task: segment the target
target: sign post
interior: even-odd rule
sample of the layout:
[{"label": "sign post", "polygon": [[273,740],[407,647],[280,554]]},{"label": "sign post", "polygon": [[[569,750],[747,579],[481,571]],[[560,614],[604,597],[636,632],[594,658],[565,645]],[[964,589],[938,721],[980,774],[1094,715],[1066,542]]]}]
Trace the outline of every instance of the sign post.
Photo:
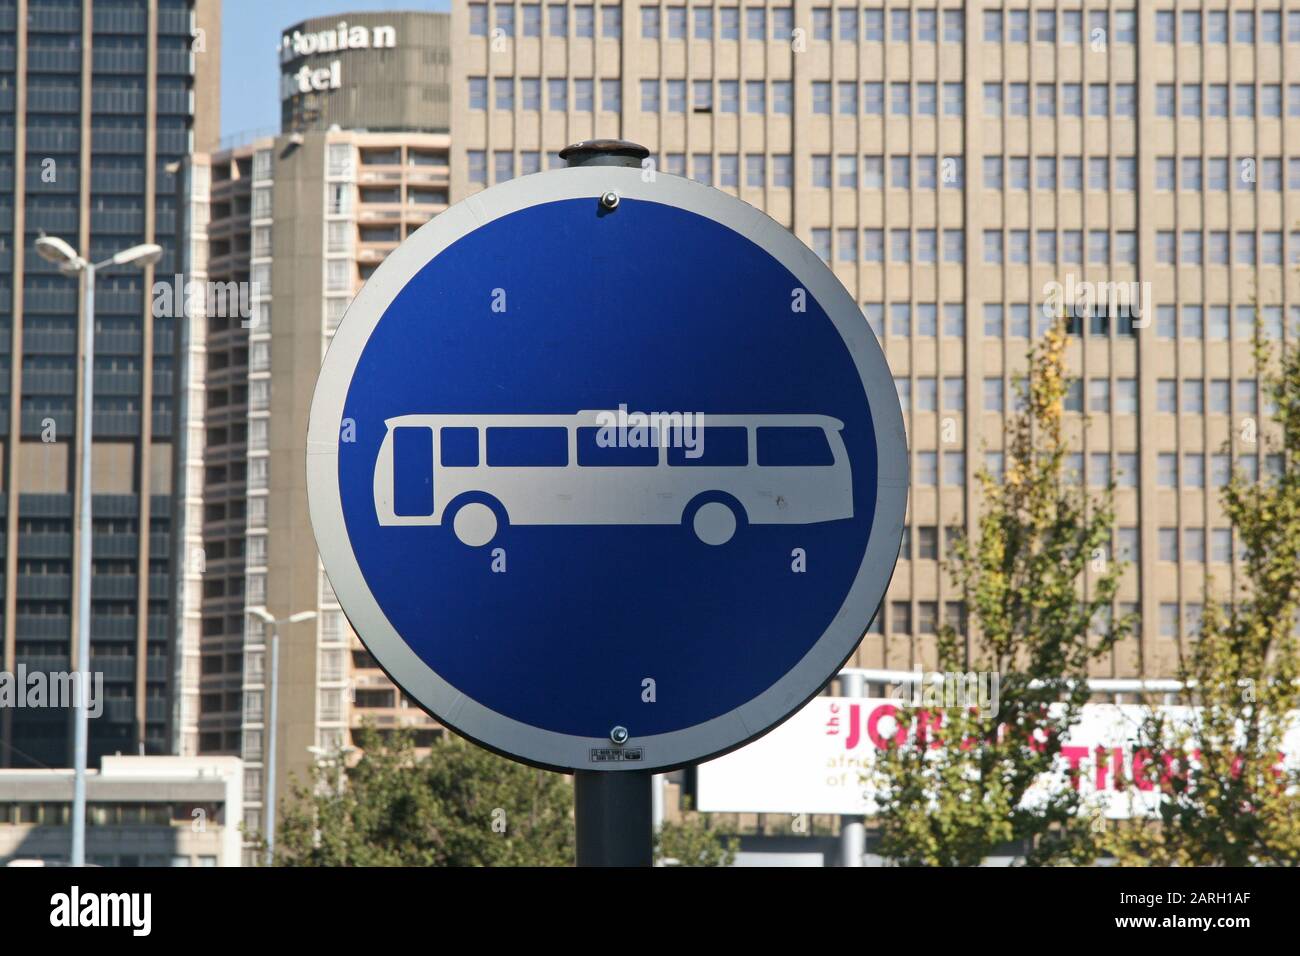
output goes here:
[{"label": "sign post", "polygon": [[[654,820],[653,801],[654,773],[642,769],[612,775],[595,770],[575,770],[574,779],[576,862],[578,866],[623,866],[646,867],[653,865]],[[644,147],[623,141],[600,140],[574,144],[559,153],[569,168],[585,166],[619,166],[639,169],[650,153]],[[602,203],[609,206],[611,197],[602,197]]]},{"label": "sign post", "polygon": [[816,695],[853,652],[883,597],[898,554],[906,505],[908,457],[901,411],[885,356],[854,301],[823,262],[778,223],[727,193],[656,170],[642,146],[594,140],[562,151],[569,167],[512,180],[471,196],[429,222],[386,258],[348,309],[323,363],[310,414],[307,467],[312,522],[326,571],[355,631],[393,682],[446,726],[489,749],[532,765],[575,774],[578,862],[597,865],[649,865],[653,775],[725,753],[767,732]]}]

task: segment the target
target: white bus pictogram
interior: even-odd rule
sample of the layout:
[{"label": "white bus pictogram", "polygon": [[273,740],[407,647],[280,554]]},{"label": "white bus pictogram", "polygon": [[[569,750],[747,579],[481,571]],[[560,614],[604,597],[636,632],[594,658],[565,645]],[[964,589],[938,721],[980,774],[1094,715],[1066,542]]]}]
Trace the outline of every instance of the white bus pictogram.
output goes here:
[{"label": "white bus pictogram", "polygon": [[576,414],[476,415],[411,414],[388,419],[374,472],[374,504],[380,526],[448,525],[466,546],[488,545],[505,525],[685,525],[705,544],[723,545],[747,524],[809,524],[853,518],[852,474],[838,418],[810,414],[706,415],[699,448],[683,448],[680,435],[651,431],[647,444],[636,446],[602,444],[601,434],[611,412],[581,411]]}]

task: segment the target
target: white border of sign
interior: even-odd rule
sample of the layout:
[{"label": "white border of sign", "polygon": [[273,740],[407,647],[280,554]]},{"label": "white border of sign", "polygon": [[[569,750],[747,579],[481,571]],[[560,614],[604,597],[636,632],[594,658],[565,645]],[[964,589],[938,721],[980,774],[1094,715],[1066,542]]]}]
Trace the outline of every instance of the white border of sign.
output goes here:
[{"label": "white border of sign", "polygon": [[[326,355],[311,406],[306,465],[311,520],[326,572],[351,624],[380,665],[402,690],[450,728],[490,749],[541,767],[568,770],[664,770],[718,756],[767,732],[810,700],[852,654],[883,598],[899,553],[908,492],[908,453],[904,423],[891,372],[879,344],[855,302],[825,264],[787,230],[755,208],[712,187],[659,172],[647,183],[640,169],[621,167],[574,167],[518,178],[467,198],[424,225],[384,260],[350,305]],[[609,189],[624,198],[666,204],[709,218],[749,239],[783,264],[827,313],[852,355],[871,407],[877,442],[878,482],[876,510],[869,542],[848,596],[826,632],[791,670],[761,694],[727,713],[697,725],[667,733],[631,737],[620,749],[642,748],[642,760],[592,762],[591,751],[612,749],[609,737],[583,737],[548,731],[507,717],[464,695],[423,662],[396,632],[366,584],[347,536],[338,486],[338,445],[345,401],[355,368],[373,330],[395,297],[426,264],[453,243],[491,221],[536,205],[571,199],[590,199],[594,206]]]}]

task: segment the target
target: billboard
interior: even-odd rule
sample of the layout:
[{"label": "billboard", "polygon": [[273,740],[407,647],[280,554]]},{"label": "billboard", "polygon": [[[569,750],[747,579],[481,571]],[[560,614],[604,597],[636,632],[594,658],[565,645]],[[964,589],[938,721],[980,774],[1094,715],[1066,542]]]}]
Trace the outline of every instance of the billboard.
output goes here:
[{"label": "billboard", "polygon": [[[724,756],[698,765],[697,809],[707,812],[729,812],[870,815],[876,810],[870,776],[876,756],[892,737],[905,741],[911,732],[897,721],[901,700],[890,698],[817,697],[778,728],[757,741]],[[1078,770],[1076,782],[1087,806],[1099,808],[1111,820],[1155,813],[1159,795],[1144,773],[1153,757],[1138,745],[1139,732],[1149,708],[1137,705],[1089,704],[1084,706],[1081,721],[1066,738],[1059,762],[1059,775],[1045,780],[1043,786],[1068,786],[1067,770]],[[1293,725],[1285,741],[1284,753],[1294,756],[1300,748],[1300,731]],[[1175,722],[1188,720],[1190,707],[1160,707]]]}]

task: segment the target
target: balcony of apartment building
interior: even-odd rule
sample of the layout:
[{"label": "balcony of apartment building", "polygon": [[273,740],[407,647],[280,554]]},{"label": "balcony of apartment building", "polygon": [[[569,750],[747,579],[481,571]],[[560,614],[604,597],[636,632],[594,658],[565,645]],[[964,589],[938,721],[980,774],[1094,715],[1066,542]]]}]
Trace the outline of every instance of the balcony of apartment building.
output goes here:
[{"label": "balcony of apartment building", "polygon": [[376,186],[361,186],[358,191],[358,200],[357,221],[362,223],[399,222],[403,203],[402,189],[399,182],[388,185]]},{"label": "balcony of apartment building", "polygon": [[[20,525],[18,541],[19,554],[26,558],[69,558],[71,554],[72,538],[70,530],[56,530],[33,526],[33,530],[26,530]],[[30,525],[31,519],[26,520]]]},{"label": "balcony of apartment building", "polygon": [[441,165],[408,165],[405,170],[407,185],[414,187],[448,187],[450,180],[450,169],[444,156]]},{"label": "balcony of apartment building", "polygon": [[[381,728],[411,727],[430,728],[439,727],[438,723],[417,706],[408,701],[402,693],[371,659],[358,666],[358,653],[353,651],[352,682],[353,701],[350,710],[350,726],[355,729],[360,727],[364,721]],[[369,659],[369,654],[363,651],[361,655]]]},{"label": "balcony of apartment building", "polygon": [[404,214],[404,224],[406,235],[410,235],[445,209],[441,208],[433,209],[426,207],[407,207]]},{"label": "balcony of apartment building", "polygon": [[206,425],[204,453],[209,461],[217,460],[238,459],[243,457],[247,448],[247,423],[242,415],[233,415],[227,410]]},{"label": "balcony of apartment building", "polygon": [[[59,613],[26,613],[20,608],[16,617],[16,637],[18,641],[51,640],[61,642],[66,645],[72,634],[72,622],[70,614],[60,612],[67,609],[59,609]],[[67,646],[56,656],[66,664],[67,660]],[[47,670],[65,670],[68,668],[51,665]]]},{"label": "balcony of apartment building", "polygon": [[244,498],[240,495],[229,500],[218,501],[205,503],[204,510],[203,536],[205,541],[215,538],[243,534],[246,520],[246,508]]},{"label": "balcony of apartment building", "polygon": [[252,151],[247,153],[233,155],[213,163],[211,167],[211,182],[210,186],[214,196],[218,194],[227,195],[241,187],[250,186],[252,177],[253,157]]},{"label": "balcony of apartment building", "polygon": [[252,200],[249,187],[231,188],[228,194],[212,200],[209,210],[209,216],[206,231],[209,237],[226,237],[236,232],[247,231],[249,222],[252,216]]},{"label": "balcony of apartment building", "polygon": [[225,726],[238,727],[242,719],[240,704],[243,685],[243,656],[241,652],[224,652],[219,649],[214,650],[205,646],[200,663],[199,687],[201,695],[212,695],[209,702],[212,706],[202,710],[201,717],[211,726],[213,721],[220,721]]},{"label": "balcony of apartment building", "polygon": [[228,281],[232,279],[246,279],[252,254],[247,225],[240,228],[223,229],[217,235],[209,234],[207,273],[212,280]]},{"label": "balcony of apartment building", "polygon": [[419,708],[408,704],[396,687],[380,674],[378,679],[371,677],[365,679],[376,682],[372,685],[363,682],[362,676],[354,676],[353,693],[354,697],[350,711],[350,727],[359,728],[363,723],[369,723],[380,729],[390,728],[431,726],[435,723]]},{"label": "balcony of apartment building", "polygon": [[210,689],[202,684],[199,700],[199,724],[201,730],[214,727],[224,728],[241,726],[245,718],[244,694],[239,684],[233,684],[217,689]]},{"label": "balcony of apartment building", "polygon": [[[26,652],[19,646],[16,655],[18,662],[26,668],[28,672],[65,673],[71,670],[71,660],[68,653],[52,653],[48,652],[40,653]],[[64,637],[65,643],[68,637],[66,632]]]},{"label": "balcony of apartment building", "polygon": [[358,243],[355,253],[356,260],[362,264],[376,264],[380,262],[399,245],[402,239],[402,228],[397,222],[377,224],[361,224],[358,230]]},{"label": "balcony of apartment building", "polygon": [[364,148],[360,149],[360,160],[355,181],[362,185],[395,185],[401,182],[403,175],[403,164],[402,149],[399,145],[390,147]]},{"label": "balcony of apartment building", "polygon": [[[209,349],[206,354],[205,385],[209,388],[224,388],[228,390],[243,384],[247,375],[247,358],[248,350],[246,345],[229,350],[221,349]],[[226,405],[223,409],[223,413],[238,406]]]},{"label": "balcony of apartment building", "polygon": [[209,385],[207,392],[207,405],[205,411],[205,423],[209,426],[243,421],[248,409],[249,394],[247,386],[242,384],[237,379],[228,385]]},{"label": "balcony of apartment building", "polygon": [[[133,526],[131,530],[95,531],[92,537],[92,556],[97,559],[133,559],[138,556],[139,536]],[[151,534],[151,545],[155,542]]]},{"label": "balcony of apartment building", "polygon": [[[19,564],[19,576],[17,582],[17,596],[19,600],[66,601],[71,599],[71,571],[62,567],[43,566],[41,561],[33,561],[23,558]],[[54,562],[59,565],[66,565],[70,562]]]},{"label": "balcony of apartment building", "polygon": [[[136,678],[136,658],[134,653],[111,653],[104,649],[96,649],[92,643],[91,664],[91,673],[102,673],[106,682],[132,684]],[[164,654],[150,654],[145,657],[145,674],[147,682],[163,682],[169,679],[170,661]]]},{"label": "balcony of apartment building", "polygon": [[[229,350],[234,351],[247,346],[249,332],[253,323],[251,303],[241,301],[227,301],[224,308],[218,308],[216,312],[240,312],[248,304],[250,315],[247,319],[239,314],[215,314],[207,317],[208,332],[206,346],[207,353],[214,354]],[[232,273],[229,277],[229,281],[247,281],[249,272],[245,269]],[[210,363],[207,370],[211,369]]]},{"label": "balcony of apartment building", "polygon": [[230,455],[223,461],[209,463],[204,469],[204,497],[216,501],[232,497],[243,497],[248,484],[248,466],[246,460],[240,455]]}]

